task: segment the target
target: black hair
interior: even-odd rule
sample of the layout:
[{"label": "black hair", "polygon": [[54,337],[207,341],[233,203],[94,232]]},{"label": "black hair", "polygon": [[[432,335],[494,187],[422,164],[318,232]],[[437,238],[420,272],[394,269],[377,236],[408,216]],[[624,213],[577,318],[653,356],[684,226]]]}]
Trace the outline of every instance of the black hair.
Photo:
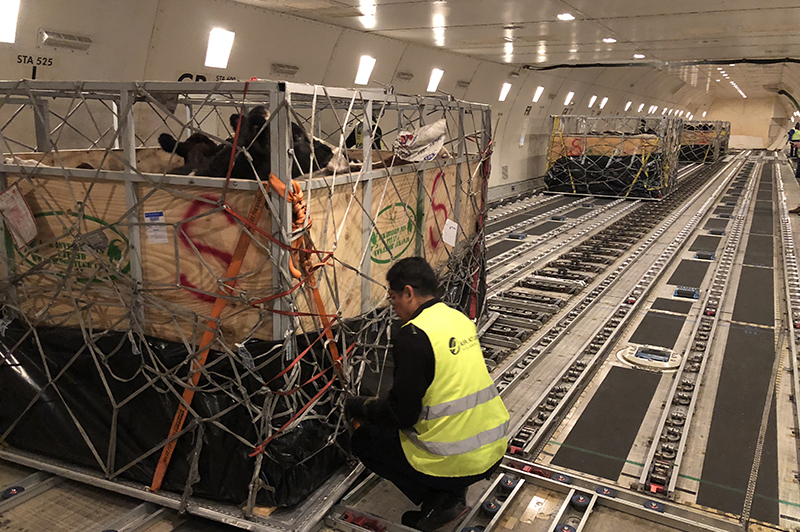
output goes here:
[{"label": "black hair", "polygon": [[406,285],[413,287],[420,296],[436,296],[438,291],[438,281],[433,270],[424,258],[420,257],[409,257],[400,260],[393,265],[386,274],[386,278],[390,289],[396,292],[401,292]]}]

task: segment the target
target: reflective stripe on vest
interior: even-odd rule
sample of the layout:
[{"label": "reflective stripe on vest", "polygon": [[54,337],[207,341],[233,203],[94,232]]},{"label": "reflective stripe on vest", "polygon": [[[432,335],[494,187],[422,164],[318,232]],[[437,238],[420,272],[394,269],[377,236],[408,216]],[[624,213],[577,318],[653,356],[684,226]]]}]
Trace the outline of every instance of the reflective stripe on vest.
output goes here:
[{"label": "reflective stripe on vest", "polygon": [[794,130],[792,134],[791,139],[793,141],[800,141],[800,130]]},{"label": "reflective stripe on vest", "polygon": [[499,395],[496,386],[493,382],[492,384],[479,391],[464,397],[436,405],[423,408],[420,419],[431,420],[464,412],[493,399]]},{"label": "reflective stripe on vest", "polygon": [[419,440],[418,436],[412,431],[408,430],[403,433],[416,445],[427,452],[434,455],[441,456],[449,456],[463,454],[476,450],[486,445],[502,440],[506,435],[509,423],[508,421],[493,429],[489,429],[469,438],[463,440],[452,442],[432,442]]}]

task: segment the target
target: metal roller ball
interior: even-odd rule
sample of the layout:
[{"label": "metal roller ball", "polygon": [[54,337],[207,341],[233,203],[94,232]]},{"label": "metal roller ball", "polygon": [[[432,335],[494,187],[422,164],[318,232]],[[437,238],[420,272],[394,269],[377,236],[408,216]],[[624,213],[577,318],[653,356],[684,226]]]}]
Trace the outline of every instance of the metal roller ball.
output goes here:
[{"label": "metal roller ball", "polygon": [[614,489],[603,486],[598,486],[595,491],[599,494],[607,497],[614,498],[616,497],[616,492]]},{"label": "metal roller ball", "polygon": [[488,516],[492,516],[496,514],[501,506],[494,500],[485,500],[481,506],[481,510],[484,514]]},{"label": "metal roller ball", "polygon": [[569,525],[565,524],[559,524],[555,529],[556,532],[576,532],[575,528]]},{"label": "metal roller ball", "polygon": [[508,476],[504,476],[499,485],[499,489],[503,492],[507,493],[512,491],[516,487],[518,483],[518,479]]},{"label": "metal roller ball", "polygon": [[654,511],[662,513],[664,512],[664,508],[662,504],[656,501],[650,500],[648,501],[647,501],[643,504],[645,508]]},{"label": "metal roller ball", "polygon": [[476,527],[470,527],[465,528],[460,532],[484,532],[484,527],[478,526],[474,526]]},{"label": "metal roller ball", "polygon": [[570,505],[576,510],[581,512],[585,511],[589,504],[590,498],[586,495],[582,493],[577,493],[570,499]]},{"label": "metal roller ball", "polygon": [[550,477],[551,479],[556,481],[559,482],[567,484],[571,482],[571,481],[570,477],[560,473],[553,473]]},{"label": "metal roller ball", "polygon": [[4,490],[0,496],[0,500],[6,500],[18,494],[24,492],[25,488],[21,486],[13,486]]}]

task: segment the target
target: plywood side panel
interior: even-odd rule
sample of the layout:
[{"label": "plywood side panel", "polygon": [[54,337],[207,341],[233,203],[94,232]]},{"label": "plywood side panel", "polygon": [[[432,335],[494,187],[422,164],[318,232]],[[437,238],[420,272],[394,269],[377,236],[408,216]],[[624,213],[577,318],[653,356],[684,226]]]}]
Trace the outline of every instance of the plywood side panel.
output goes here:
[{"label": "plywood side panel", "polygon": [[625,137],[613,135],[603,136],[563,136],[556,134],[551,141],[549,159],[551,163],[562,157],[587,155],[594,156],[630,156],[634,155],[645,156],[649,155],[658,149],[660,138],[652,135],[633,137]]},{"label": "plywood side panel", "polygon": [[[328,314],[336,314],[339,310],[346,319],[361,314],[361,279],[353,269],[341,266],[345,264],[359,271],[361,262],[362,238],[362,209],[352,194],[360,201],[362,196],[362,184],[345,184],[334,187],[332,195],[329,189],[318,189],[313,191],[308,198],[308,211],[312,224],[310,232],[315,249],[323,251],[333,251],[334,259],[328,259],[329,265],[317,272],[316,279],[324,305],[324,312]],[[303,312],[318,313],[317,309],[311,304],[312,296],[307,290],[305,295],[298,292],[297,299],[298,308]],[[306,327],[321,326],[309,317],[302,320]],[[313,262],[319,262],[323,257],[314,257]]]},{"label": "plywood side panel", "polygon": [[[115,150],[104,150],[92,149],[90,150],[60,150],[43,154],[39,153],[25,153],[13,154],[19,159],[39,162],[43,165],[60,168],[76,168],[80,167],[113,171],[123,171],[125,168],[123,151],[119,149]],[[183,158],[166,152],[158,148],[140,148],[136,150],[137,168],[140,172],[148,173],[163,174],[167,169],[176,168],[183,164]]]},{"label": "plywood side panel", "polygon": [[[14,247],[14,272],[21,277],[17,285],[17,295],[22,312],[33,322],[48,325],[60,324],[72,326],[83,325],[97,329],[128,329],[127,309],[129,304],[130,286],[124,282],[130,270],[127,226],[121,223],[124,213],[124,186],[120,183],[98,183],[91,180],[36,177],[30,179],[9,173],[7,182],[18,184],[35,217],[38,235],[32,244],[22,249]],[[121,205],[117,198],[123,198]]]},{"label": "plywood side panel", "polygon": [[[370,277],[381,283],[385,283],[385,276],[393,261],[415,255],[417,235],[416,229],[422,222],[425,212],[418,212],[417,173],[407,173],[385,178],[378,178],[373,181],[371,212],[371,216],[375,223],[375,230],[371,233],[369,245],[370,267]],[[370,296],[370,305],[373,309],[386,301],[386,288],[373,283]]]},{"label": "plywood side panel", "polygon": [[[154,189],[143,184],[140,188],[140,213],[144,291],[149,296],[145,317],[149,331],[156,336],[175,339],[177,324],[188,339],[204,329],[221,282],[235,281],[236,285],[233,295],[239,301],[229,301],[221,317],[220,330],[228,342],[239,342],[253,331],[258,338],[272,338],[271,320],[262,321],[262,313],[245,303],[272,294],[272,268],[267,239],[256,234],[245,256],[239,277],[229,280],[224,278],[243,226],[232,216],[221,209],[219,203],[221,191],[192,187],[163,187]],[[261,192],[230,190],[225,203],[245,219],[254,200]],[[269,233],[271,215],[265,208],[258,226]],[[160,212],[165,225],[146,227],[146,220],[158,218]],[[257,332],[251,330],[259,324]]]}]

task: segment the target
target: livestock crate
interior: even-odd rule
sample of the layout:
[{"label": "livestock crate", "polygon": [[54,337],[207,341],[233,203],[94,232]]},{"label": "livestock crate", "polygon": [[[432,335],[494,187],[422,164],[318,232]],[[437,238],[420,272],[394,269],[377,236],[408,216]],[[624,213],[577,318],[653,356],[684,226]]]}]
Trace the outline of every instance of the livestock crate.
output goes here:
[{"label": "livestock crate", "polygon": [[[2,321],[0,389],[15,397],[0,416],[0,441],[22,451],[0,451],[8,459],[50,468],[48,455],[72,476],[137,497],[154,478],[159,457],[169,448],[168,436],[178,443],[159,492],[146,498],[230,523],[231,510],[246,506],[241,527],[294,528],[349,475],[339,441],[343,435],[342,401],[347,393],[365,393],[365,375],[381,375],[393,316],[386,300],[385,273],[396,259],[423,255],[439,274],[444,300],[475,318],[482,310],[485,278],[483,230],[492,120],[488,106],[442,97],[401,96],[385,90],[352,90],[278,82],[160,83],[0,82],[3,159],[0,171],[0,210],[4,219],[0,249]],[[200,138],[233,162],[233,178],[212,173],[207,158],[197,164],[195,151],[169,153],[158,145],[163,133],[187,144]],[[442,131],[423,161],[403,146],[427,124]],[[252,514],[257,504],[297,507],[265,522]],[[184,429],[170,432],[174,414],[189,404]],[[348,132],[362,123],[362,147],[348,146]],[[58,397],[31,390],[33,381]],[[64,442],[48,448],[38,442]]]},{"label": "livestock crate", "polygon": [[731,122],[715,121],[684,121],[681,136],[680,160],[691,162],[714,162],[726,154],[730,136]]},{"label": "livestock crate", "polygon": [[568,116],[553,116],[548,155],[547,173],[544,179],[547,189],[554,192],[658,199],[670,193],[677,179],[677,160],[681,123],[680,119],[661,117],[600,117]]}]

